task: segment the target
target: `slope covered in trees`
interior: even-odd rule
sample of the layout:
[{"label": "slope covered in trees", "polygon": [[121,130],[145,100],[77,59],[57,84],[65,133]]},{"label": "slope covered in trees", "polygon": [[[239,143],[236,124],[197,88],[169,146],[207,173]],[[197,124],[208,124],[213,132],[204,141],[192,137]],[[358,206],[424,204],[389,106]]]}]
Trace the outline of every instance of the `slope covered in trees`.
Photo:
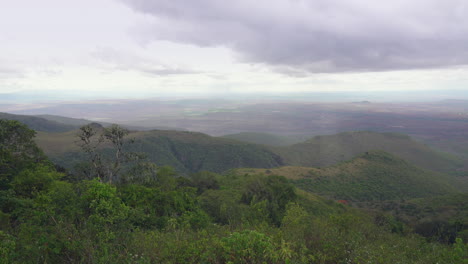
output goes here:
[{"label": "slope covered in trees", "polygon": [[4,121],[0,124],[1,160],[0,167],[2,183],[0,190],[0,260],[4,263],[319,263],[464,263],[467,257],[468,245],[459,239],[452,245],[428,242],[417,235],[393,228],[396,224],[391,217],[376,218],[363,212],[296,189],[285,177],[270,175],[222,175],[206,172],[195,174],[188,178],[179,176],[159,167],[148,177],[125,177],[123,170],[119,181],[109,182],[92,173],[92,180],[58,173],[33,142],[34,132],[17,122]]},{"label": "slope covered in trees", "polygon": [[[129,137],[135,139],[135,143],[128,146],[128,150],[145,154],[148,160],[157,164],[172,166],[178,171],[184,173],[196,172],[205,170],[217,172],[222,172],[232,168],[247,167],[262,167],[269,168],[283,165],[281,158],[265,147],[236,141],[227,139],[211,137],[201,133],[176,131],[154,130],[155,131],[137,132],[130,133]],[[83,160],[83,156],[76,144],[76,137],[77,131],[58,134],[39,133],[36,141],[45,151],[48,156],[55,162],[68,168],[73,168],[73,165]],[[107,146],[102,146],[104,153]]]},{"label": "slope covered in trees", "polygon": [[16,115],[5,113],[0,113],[0,119],[11,120],[15,120],[20,122],[26,125],[30,128],[37,131],[52,132],[64,132],[73,130],[78,128],[80,126],[74,125],[66,124],[59,122],[40,117],[24,115]]},{"label": "slope covered in trees", "polygon": [[371,151],[353,159],[333,166],[323,168],[301,167],[285,167],[270,169],[238,169],[235,173],[244,174],[255,174],[259,173],[267,175],[282,175],[287,177],[298,187],[308,191],[333,198],[337,200],[343,199],[351,202],[376,201],[425,197],[458,192],[457,188],[462,188],[466,192],[468,188],[460,183],[456,177],[421,169],[407,162],[388,153],[380,151]]},{"label": "slope covered in trees", "polygon": [[286,146],[302,142],[309,137],[303,136],[284,136],[272,134],[265,133],[247,132],[240,132],[242,133],[230,134],[222,136],[223,138],[227,138],[245,142],[270,146]]},{"label": "slope covered in trees", "polygon": [[386,212],[392,215],[397,219],[410,227],[417,233],[433,240],[445,243],[449,243],[455,241],[457,237],[461,238],[465,241],[468,241],[468,193],[460,193],[450,194],[405,200],[397,200],[387,201],[380,203],[373,203],[363,205],[373,210]]},{"label": "slope covered in trees", "polygon": [[[290,146],[276,148],[241,142],[223,138],[212,137],[201,133],[177,131],[154,130],[141,132],[132,132],[129,136],[135,139],[135,143],[130,147],[132,151],[145,153],[152,162],[171,166],[184,173],[195,172],[205,170],[221,172],[234,168],[244,167],[271,168],[285,165],[315,167],[329,166],[373,150],[382,150],[403,158],[408,161],[422,168],[445,172],[452,172],[464,165],[457,157],[443,153],[437,152],[422,144],[414,141],[406,136],[397,134],[366,132],[359,132],[341,133],[336,135],[315,137],[308,141]],[[53,161],[69,169],[83,158],[76,145],[76,131],[61,133],[39,133],[36,140],[39,145]]]},{"label": "slope covered in trees", "polygon": [[413,140],[408,136],[400,134],[368,132],[363,131],[361,132],[346,132],[328,136],[317,136],[305,142],[286,147],[278,148],[273,149],[281,156],[286,164],[297,166],[318,167],[334,165],[338,162],[348,160],[356,156],[372,150],[382,150],[402,158],[420,167],[437,171],[453,171],[462,166],[463,162],[456,157],[443,153],[434,151],[425,145]]}]

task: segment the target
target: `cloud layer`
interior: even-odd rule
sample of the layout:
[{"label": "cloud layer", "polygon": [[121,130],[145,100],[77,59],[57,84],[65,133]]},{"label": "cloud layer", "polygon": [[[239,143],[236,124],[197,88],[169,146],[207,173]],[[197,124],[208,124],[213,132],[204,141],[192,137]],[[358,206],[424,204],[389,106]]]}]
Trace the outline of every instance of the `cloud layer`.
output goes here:
[{"label": "cloud layer", "polygon": [[198,74],[199,72],[190,69],[185,67],[167,65],[163,63],[155,61],[149,58],[145,58],[131,53],[119,51],[111,48],[104,48],[100,47],[102,48],[98,48],[91,54],[94,58],[103,63],[112,70],[118,70],[127,71],[132,70],[151,75],[158,76],[176,75],[183,74]]},{"label": "cloud layer", "polygon": [[139,32],[150,40],[166,40],[203,46],[226,46],[238,53],[242,61],[267,64],[278,70],[293,74],[301,74],[313,72],[341,72],[380,71],[406,69],[435,68],[468,64],[468,2],[464,0],[396,0],[390,1],[356,0],[238,0],[234,1],[204,0],[191,1],[185,0],[121,0],[135,10],[154,17],[154,23]]}]

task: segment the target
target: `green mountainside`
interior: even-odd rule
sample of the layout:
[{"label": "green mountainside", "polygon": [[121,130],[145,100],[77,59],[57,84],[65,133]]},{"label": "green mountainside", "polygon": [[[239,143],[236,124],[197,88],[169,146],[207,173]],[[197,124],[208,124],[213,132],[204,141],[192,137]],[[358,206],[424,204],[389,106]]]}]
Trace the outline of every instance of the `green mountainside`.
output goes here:
[{"label": "green mountainside", "polygon": [[[264,147],[257,145],[245,143],[227,139],[212,137],[201,133],[177,131],[153,130],[155,131],[135,132],[130,133],[129,138],[135,138],[134,143],[129,145],[127,150],[136,152],[145,153],[149,161],[153,162],[159,165],[167,165],[173,167],[178,171],[182,173],[196,172],[205,170],[217,172],[222,172],[229,169],[243,167],[259,167],[270,168],[284,165],[280,157]],[[53,161],[67,168],[72,168],[74,164],[80,162],[84,157],[75,142],[77,141],[76,131],[57,134],[43,133],[38,133],[36,140],[38,144]]]},{"label": "green mountainside", "polygon": [[[101,170],[114,166],[121,156],[117,155],[94,167],[83,168],[87,172],[59,172],[34,141],[35,132],[19,122],[0,119],[0,263],[259,263],[357,263],[466,264],[468,259],[468,244],[463,240],[466,211],[466,196],[456,193],[454,177],[420,169],[393,155],[380,151],[370,151],[349,161],[325,168],[287,167],[264,169],[236,169],[220,174],[205,171],[188,175],[178,174],[168,168],[145,162],[133,165],[136,170]],[[217,162],[239,165],[253,161],[242,159],[254,153],[253,162],[273,162],[277,156],[258,146],[225,139],[216,139],[200,133],[165,131],[151,131],[130,133],[135,140],[132,150],[148,150],[160,146],[158,150],[173,155],[187,167],[212,163],[192,158],[199,156],[210,161],[219,156]],[[101,132],[104,151],[120,153],[120,141],[128,132],[115,125],[105,129],[97,123],[82,129],[83,133],[97,135]],[[40,133],[37,142],[50,147],[50,152],[58,157],[65,155],[73,148],[76,131],[62,133]],[[382,199],[395,199],[398,203],[390,213],[351,207],[358,202],[378,204]],[[401,209],[407,215],[415,215],[413,230],[401,222],[396,212]],[[445,223],[433,220],[440,213],[446,214]],[[419,222],[419,217],[429,220],[429,224]],[[387,210],[388,201],[384,200],[382,210]],[[332,201],[344,198],[348,201]],[[285,174],[287,178],[274,174]],[[415,197],[426,198],[406,200]]]},{"label": "green mountainside", "polygon": [[334,165],[338,162],[348,160],[356,156],[372,150],[382,150],[402,158],[420,167],[437,171],[453,171],[462,166],[463,162],[456,157],[445,153],[434,151],[427,146],[413,140],[408,136],[400,134],[390,133],[364,132],[345,132],[334,135],[324,136],[317,136],[305,142],[286,147],[278,147],[273,149],[277,154],[281,156],[286,164],[297,166],[318,167]]},{"label": "green mountainside", "polygon": [[0,113],[0,119],[15,120],[20,122],[26,125],[30,128],[37,131],[52,132],[64,132],[76,129],[78,126],[74,125],[66,124],[60,122],[49,120],[45,118],[33,116],[21,115],[16,115],[5,113]]},{"label": "green mountainside", "polygon": [[330,167],[322,168],[292,167],[285,167],[273,169],[238,169],[236,173],[281,175],[290,179],[298,187],[307,191],[340,200],[347,200],[353,202],[377,201],[425,197],[458,192],[456,187],[467,189],[459,184],[456,177],[421,169],[391,154],[380,151],[372,151],[353,159]]},{"label": "green mountainside", "polygon": [[[372,150],[383,150],[402,158],[422,168],[446,172],[453,171],[462,164],[458,159],[447,154],[437,152],[422,144],[414,141],[403,135],[386,133],[360,132],[341,133],[333,136],[319,136],[305,142],[286,147],[270,147],[254,144],[246,143],[224,138],[212,137],[201,133],[163,130],[132,132],[128,137],[136,139],[135,143],[129,146],[131,151],[145,153],[150,161],[163,165],[169,165],[184,173],[206,170],[221,172],[229,169],[242,167],[269,168],[287,165],[313,167],[320,167],[332,165]],[[75,143],[77,139],[75,130],[70,132],[49,134],[42,132],[38,133],[36,140],[39,146],[57,163],[68,168],[82,159],[82,155]]]},{"label": "green mountainside", "polygon": [[[289,137],[260,133],[240,133],[218,138],[197,133],[173,131],[169,132],[158,132],[136,132],[131,136],[145,135],[141,138],[146,144],[139,144],[139,151],[150,153],[149,158],[159,164],[165,164],[173,166],[183,172],[193,172],[205,169],[213,169],[217,171],[239,167],[269,167],[285,165],[316,167],[329,166],[341,161],[348,160],[356,156],[371,150],[382,150],[398,156],[420,167],[432,170],[447,172],[452,172],[464,166],[462,161],[458,158],[449,154],[435,151],[405,135],[390,133],[362,132],[348,132],[325,136],[317,136],[304,142],[288,146],[284,146],[298,140],[300,137]],[[15,115],[0,113],[0,118],[17,120],[40,132],[37,138],[38,144],[55,160],[68,167],[77,158],[76,149],[76,134],[73,130],[89,121],[82,119],[76,119],[57,116],[45,115],[41,117]],[[269,146],[255,146],[244,142],[252,142]],[[222,157],[229,157],[228,161],[218,162]],[[53,136],[41,132],[54,132]],[[209,146],[207,153],[201,149]],[[283,146],[272,147],[274,144]],[[205,143],[199,145],[200,140]],[[195,156],[199,152],[204,154]]]},{"label": "green mountainside", "polygon": [[[65,117],[61,116],[53,115],[20,115],[5,113],[0,113],[0,119],[15,120],[20,122],[37,131],[44,132],[66,132],[70,131],[75,130],[84,125],[91,123],[97,123],[103,126],[107,127],[111,125],[111,123],[103,122],[95,122],[90,120]],[[122,125],[124,126],[121,126],[131,130],[148,130],[148,128]],[[156,129],[170,129],[172,128],[163,127],[161,126]]]},{"label": "green mountainside", "polygon": [[270,146],[286,146],[298,143],[304,141],[304,136],[284,136],[272,134],[265,133],[247,132],[240,132],[242,133],[231,134],[222,136],[223,138],[227,138],[241,141],[256,144],[260,144]]},{"label": "green mountainside", "polygon": [[455,194],[447,194],[443,195],[405,200],[387,201],[379,203],[375,203],[364,205],[368,208],[389,213],[393,215],[398,220],[413,228],[415,232],[424,236],[437,238],[438,242],[453,242],[455,237],[459,237],[468,242],[468,193],[457,193]]},{"label": "green mountainside", "polygon": [[[54,115],[36,115],[36,117],[44,118],[45,119],[50,121],[54,121],[60,123],[68,125],[71,125],[75,127],[79,127],[90,123],[94,121],[92,121],[85,119],[72,118]],[[102,122],[97,122],[104,126],[106,126],[110,125],[110,123]]]},{"label": "green mountainside", "polygon": [[[113,123],[98,121],[90,121],[92,120],[73,118],[54,115],[36,115],[36,117],[44,118],[45,119],[63,124],[70,125],[74,126],[74,129],[81,127],[90,123],[97,123],[105,127],[111,126],[112,124]],[[122,125],[120,126],[130,130],[144,131],[151,130],[150,128],[138,126]],[[151,129],[172,130],[174,130],[174,128],[162,126],[156,126]]]}]

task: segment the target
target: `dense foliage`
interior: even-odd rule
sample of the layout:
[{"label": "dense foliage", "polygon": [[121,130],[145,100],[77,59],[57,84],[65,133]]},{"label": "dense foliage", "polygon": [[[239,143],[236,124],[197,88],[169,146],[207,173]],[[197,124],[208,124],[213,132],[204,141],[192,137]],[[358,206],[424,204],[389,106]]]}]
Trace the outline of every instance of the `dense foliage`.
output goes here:
[{"label": "dense foliage", "polygon": [[366,201],[377,201],[423,197],[452,193],[456,191],[457,182],[455,177],[453,177],[418,168],[407,162],[390,154],[380,151],[371,151],[352,160],[338,164],[334,166],[317,170],[310,171],[310,173],[302,178],[294,181],[297,186],[309,191],[336,198],[359,202]]},{"label": "dense foliage", "polygon": [[393,133],[380,133],[365,131],[357,132],[345,132],[334,135],[321,136],[317,136],[307,141],[286,147],[279,147],[275,148],[275,152],[281,156],[286,164],[298,166],[320,167],[333,165],[339,162],[348,160],[356,156],[372,150],[381,150],[402,158],[419,167],[435,171],[450,172],[454,171],[459,168],[463,167],[463,161],[458,157],[449,154],[436,151],[423,144],[413,140],[408,135]]},{"label": "dense foliage", "polygon": [[[394,218],[383,215],[377,223],[374,217],[352,208],[296,189],[284,177],[272,175],[241,175],[201,172],[188,177],[180,177],[170,168],[156,166],[150,163],[141,163],[132,170],[120,173],[119,181],[108,182],[103,178],[94,177],[90,179],[59,173],[32,143],[34,132],[15,122],[1,121],[2,187],[0,194],[0,263],[364,263],[467,263],[468,245],[459,239],[452,245],[428,242],[417,235],[394,229]],[[17,142],[13,147],[5,143]]]},{"label": "dense foliage", "polygon": [[[281,158],[265,147],[222,138],[211,137],[201,133],[176,131],[172,131],[154,130],[156,131],[136,132],[129,133],[129,138],[134,138],[134,143],[130,145],[124,146],[126,151],[145,154],[149,161],[170,166],[176,169],[179,173],[186,174],[203,171],[211,171],[220,173],[232,168],[247,167],[262,167],[269,168],[283,165]],[[38,143],[44,149],[54,162],[72,170],[76,164],[86,159],[86,155],[80,149],[76,147],[76,132],[74,133],[49,134],[43,133],[39,134]],[[101,151],[106,152],[112,158],[114,153],[107,145],[101,144]]]}]

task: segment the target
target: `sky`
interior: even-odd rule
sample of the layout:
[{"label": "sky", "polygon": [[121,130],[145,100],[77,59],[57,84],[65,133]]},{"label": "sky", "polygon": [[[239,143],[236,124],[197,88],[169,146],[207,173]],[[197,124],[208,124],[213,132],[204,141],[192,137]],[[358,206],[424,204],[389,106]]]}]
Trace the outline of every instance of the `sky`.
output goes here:
[{"label": "sky", "polygon": [[232,1],[210,0],[17,0],[0,0],[0,104],[26,98],[34,100],[113,98],[140,98],[170,95],[190,95],[248,93],[404,91],[456,91],[458,95],[468,88],[468,0],[400,0],[384,1],[362,0],[240,0]]}]

